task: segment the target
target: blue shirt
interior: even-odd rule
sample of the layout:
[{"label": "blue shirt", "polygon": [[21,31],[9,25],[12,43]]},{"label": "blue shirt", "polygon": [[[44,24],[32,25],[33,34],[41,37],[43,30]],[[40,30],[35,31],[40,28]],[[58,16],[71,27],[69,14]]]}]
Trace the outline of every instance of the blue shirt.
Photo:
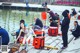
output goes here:
[{"label": "blue shirt", "polygon": [[2,44],[8,44],[9,40],[9,35],[7,31],[5,29],[1,28],[0,29],[0,35],[2,38]]}]

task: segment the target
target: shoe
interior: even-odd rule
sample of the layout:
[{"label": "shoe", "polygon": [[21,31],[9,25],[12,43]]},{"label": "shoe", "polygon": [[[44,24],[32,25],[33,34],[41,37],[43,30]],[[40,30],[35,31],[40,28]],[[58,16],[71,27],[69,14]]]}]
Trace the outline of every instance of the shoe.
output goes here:
[{"label": "shoe", "polygon": [[76,40],[80,37],[75,37],[74,41],[75,40]]},{"label": "shoe", "polygon": [[62,45],[64,44],[62,43],[61,43]]},{"label": "shoe", "polygon": [[63,47],[60,49],[66,49],[68,47],[66,46],[67,47]]}]

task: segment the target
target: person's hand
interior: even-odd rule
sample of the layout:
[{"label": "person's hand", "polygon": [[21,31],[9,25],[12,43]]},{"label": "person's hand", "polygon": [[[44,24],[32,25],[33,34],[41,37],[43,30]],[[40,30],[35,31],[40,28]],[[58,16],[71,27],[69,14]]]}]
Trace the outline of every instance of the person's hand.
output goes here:
[{"label": "person's hand", "polygon": [[16,32],[10,34],[13,36],[17,35],[16,34]]},{"label": "person's hand", "polygon": [[31,27],[33,24],[30,24]]},{"label": "person's hand", "polygon": [[69,30],[72,31],[72,29]]},{"label": "person's hand", "polygon": [[14,42],[15,43],[17,43],[16,39]]}]

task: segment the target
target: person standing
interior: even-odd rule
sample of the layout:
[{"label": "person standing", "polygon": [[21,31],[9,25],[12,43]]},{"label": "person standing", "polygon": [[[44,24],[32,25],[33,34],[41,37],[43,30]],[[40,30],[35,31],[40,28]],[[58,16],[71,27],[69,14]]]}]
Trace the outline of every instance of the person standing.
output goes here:
[{"label": "person standing", "polygon": [[70,20],[70,16],[68,16],[69,14],[69,10],[65,10],[65,12],[64,10],[62,14],[64,18],[62,22],[61,27],[62,35],[63,45],[62,49],[64,49],[68,47],[68,32]]}]

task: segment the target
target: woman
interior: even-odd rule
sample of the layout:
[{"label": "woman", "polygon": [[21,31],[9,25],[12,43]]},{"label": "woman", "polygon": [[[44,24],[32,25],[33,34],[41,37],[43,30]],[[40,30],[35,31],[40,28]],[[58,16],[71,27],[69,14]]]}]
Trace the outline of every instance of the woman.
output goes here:
[{"label": "woman", "polygon": [[27,33],[26,26],[25,28],[24,23],[21,23],[20,25],[20,29],[18,30],[20,30],[19,34],[17,38],[17,42],[20,43],[22,43],[24,39],[24,38]]},{"label": "woman", "polygon": [[[24,20],[20,20],[20,26],[22,22],[23,23],[26,30],[26,25]],[[20,30],[20,29],[17,31],[16,31],[15,35],[16,33],[16,39],[18,37]]]},{"label": "woman", "polygon": [[[24,52],[24,50],[27,51],[26,47],[27,47],[27,42],[26,42],[27,36],[26,35],[27,35],[27,30],[25,25],[25,21],[23,20],[20,21],[20,27],[19,30],[16,33],[17,34],[17,37],[16,37],[17,38],[16,40],[15,43],[19,43],[19,44],[26,44],[25,46],[20,46],[18,50],[19,50],[19,53],[23,51]],[[12,51],[12,49],[10,50],[10,53],[13,53],[17,51]],[[21,47],[23,47],[22,49]],[[23,49],[25,49],[23,50]],[[16,49],[16,48],[15,48]]]}]

